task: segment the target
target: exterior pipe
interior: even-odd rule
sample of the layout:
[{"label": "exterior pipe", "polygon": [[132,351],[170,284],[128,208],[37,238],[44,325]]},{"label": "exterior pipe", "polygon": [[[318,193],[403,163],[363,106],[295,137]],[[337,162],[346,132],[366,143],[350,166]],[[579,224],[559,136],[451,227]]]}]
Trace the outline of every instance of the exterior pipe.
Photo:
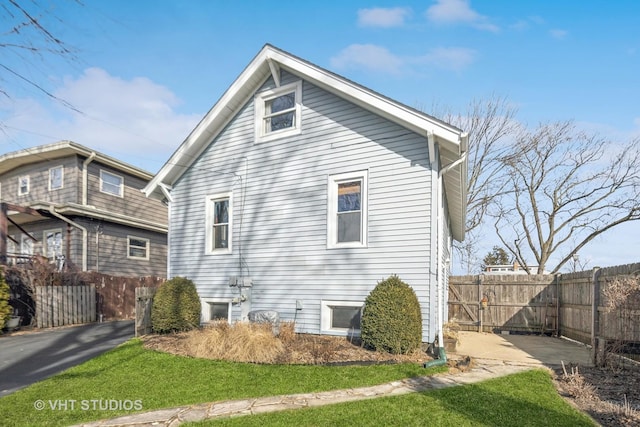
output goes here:
[{"label": "exterior pipe", "polygon": [[87,205],[88,201],[88,172],[87,168],[89,164],[94,160],[96,156],[96,152],[91,152],[88,158],[83,162],[82,179],[82,205]]},{"label": "exterior pipe", "polygon": [[443,229],[444,226],[443,221],[444,212],[443,205],[444,202],[442,194],[443,180],[442,176],[466,160],[467,155],[466,151],[461,153],[461,157],[454,162],[440,169],[437,178],[437,210],[438,214],[437,221],[437,247],[438,251],[437,256],[438,273],[437,277],[438,299],[437,305],[438,309],[438,320],[437,324],[438,332],[438,359],[424,363],[424,368],[436,366],[441,366],[447,364],[447,358],[444,346],[443,328],[444,308],[444,267],[440,265],[442,261],[443,245],[442,238],[444,234]]},{"label": "exterior pipe", "polygon": [[82,231],[82,270],[83,272],[87,271],[87,252],[88,230],[84,227],[67,218],[61,214],[55,211],[54,205],[49,205],[49,212],[54,216],[70,225],[79,229]]}]

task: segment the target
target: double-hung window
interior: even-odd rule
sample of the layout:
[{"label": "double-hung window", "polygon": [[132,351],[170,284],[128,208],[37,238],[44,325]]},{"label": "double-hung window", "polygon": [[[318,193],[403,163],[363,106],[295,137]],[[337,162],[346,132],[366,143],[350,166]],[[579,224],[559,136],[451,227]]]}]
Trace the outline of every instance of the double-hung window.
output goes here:
[{"label": "double-hung window", "polygon": [[144,260],[149,260],[149,239],[141,238],[140,237],[128,236],[127,239],[127,258],[139,259]]},{"label": "double-hung window", "polygon": [[300,122],[301,108],[302,84],[300,81],[295,83],[268,90],[257,94],[255,100],[256,141],[265,141],[294,134],[300,133]]},{"label": "double-hung window", "polygon": [[232,246],[232,200],[231,193],[216,195],[207,197],[206,218],[206,253],[226,253],[231,252]]},{"label": "double-hung window", "polygon": [[123,196],[123,177],[103,170],[100,170],[100,191],[104,193],[110,194],[121,197]]},{"label": "double-hung window", "polygon": [[49,169],[49,191],[63,188],[63,166],[59,166]]},{"label": "double-hung window", "polygon": [[61,229],[50,230],[44,231],[44,255],[49,259],[53,260],[57,257],[62,255],[62,233]]},{"label": "double-hung window", "polygon": [[20,176],[18,179],[18,194],[19,196],[26,195],[29,193],[30,185],[30,178],[27,174],[26,176]]},{"label": "double-hung window", "polygon": [[348,247],[367,247],[367,171],[329,176],[328,200],[329,204],[328,209],[327,230],[328,234],[327,239],[329,248]]}]

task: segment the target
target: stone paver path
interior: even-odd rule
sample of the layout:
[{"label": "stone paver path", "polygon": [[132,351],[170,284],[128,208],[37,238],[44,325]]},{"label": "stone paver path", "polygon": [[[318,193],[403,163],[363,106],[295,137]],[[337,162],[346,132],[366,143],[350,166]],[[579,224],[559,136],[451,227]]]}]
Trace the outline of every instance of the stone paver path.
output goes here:
[{"label": "stone paver path", "polygon": [[478,382],[541,367],[532,364],[522,363],[514,363],[492,360],[474,359],[474,367],[465,372],[455,373],[448,373],[402,380],[376,386],[321,392],[214,402],[159,410],[88,423],[80,425],[85,427],[146,426],[159,426],[174,427],[184,422],[197,421],[221,417],[238,416],[327,405],[425,391]]}]

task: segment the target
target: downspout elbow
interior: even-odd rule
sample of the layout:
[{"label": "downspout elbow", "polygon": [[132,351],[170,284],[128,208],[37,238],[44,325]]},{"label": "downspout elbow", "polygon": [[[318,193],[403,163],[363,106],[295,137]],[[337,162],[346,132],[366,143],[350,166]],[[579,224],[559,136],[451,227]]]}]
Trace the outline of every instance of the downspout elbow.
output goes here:
[{"label": "downspout elbow", "polygon": [[443,366],[447,364],[447,358],[445,350],[446,349],[442,346],[438,348],[438,359],[437,359],[430,361],[424,363],[423,367],[426,368],[434,367],[439,366]]}]

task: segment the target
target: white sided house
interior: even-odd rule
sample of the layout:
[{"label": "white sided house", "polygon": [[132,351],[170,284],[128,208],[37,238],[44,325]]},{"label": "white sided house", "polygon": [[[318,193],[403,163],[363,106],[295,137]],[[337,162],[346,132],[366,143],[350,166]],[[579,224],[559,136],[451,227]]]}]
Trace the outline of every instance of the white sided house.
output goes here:
[{"label": "white sided house", "polygon": [[467,135],[457,128],[404,105],[270,45],[266,44],[156,175],[143,191],[150,197],[165,200],[169,206],[169,256],[168,277],[183,276],[195,281],[202,303],[203,322],[222,317],[231,321],[246,320],[250,311],[265,310],[278,312],[280,320],[295,321],[297,333],[358,335],[361,308],[369,292],[382,280],[394,274],[414,288],[422,308],[424,342],[433,342],[441,330],[446,311],[448,278],[452,239],[463,240],[466,213]]}]

